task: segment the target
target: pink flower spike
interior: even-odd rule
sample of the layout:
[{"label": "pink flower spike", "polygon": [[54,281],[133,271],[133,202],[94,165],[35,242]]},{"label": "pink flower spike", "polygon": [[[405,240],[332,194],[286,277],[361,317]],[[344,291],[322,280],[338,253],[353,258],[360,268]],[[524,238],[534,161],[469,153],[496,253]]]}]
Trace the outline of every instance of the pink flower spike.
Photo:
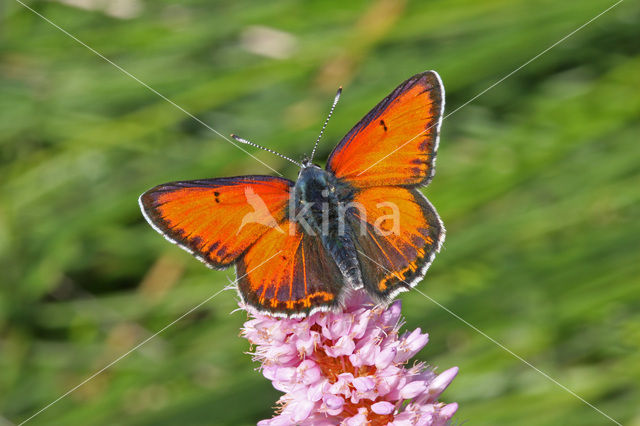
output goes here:
[{"label": "pink flower spike", "polygon": [[282,394],[278,402],[281,411],[272,418],[258,422],[260,426],[301,425],[347,425],[438,426],[446,424],[457,411],[457,403],[445,404],[436,400],[456,376],[458,368],[450,368],[437,376],[422,362],[413,363],[410,367],[406,365],[410,358],[428,343],[428,335],[419,329],[403,334],[398,333],[402,324],[400,300],[385,308],[373,305],[368,297],[362,295],[363,291],[354,291],[354,297],[345,303],[345,312],[319,312],[304,318],[274,318],[264,314],[253,313],[242,329],[242,334],[255,348],[254,359],[262,363],[262,372]]}]

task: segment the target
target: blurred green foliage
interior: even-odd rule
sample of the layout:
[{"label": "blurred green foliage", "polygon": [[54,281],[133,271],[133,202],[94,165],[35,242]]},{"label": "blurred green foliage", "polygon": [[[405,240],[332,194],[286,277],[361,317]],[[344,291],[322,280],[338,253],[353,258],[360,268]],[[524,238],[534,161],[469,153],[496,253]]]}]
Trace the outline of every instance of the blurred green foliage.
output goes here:
[{"label": "blurred green foliage", "polygon": [[[444,121],[436,178],[425,191],[449,229],[445,246],[419,289],[624,424],[640,424],[640,140],[640,5],[627,0]],[[164,240],[142,220],[136,197],[150,186],[169,181],[271,171],[14,1],[0,5],[0,412],[7,424],[20,422],[226,285],[231,271],[215,273]],[[609,6],[613,1],[490,0],[416,1],[222,1],[62,0],[28,2],[33,8],[223,134],[234,132],[298,158],[311,149],[337,85],[345,85],[344,94],[319,150],[323,159],[346,131],[403,79],[428,68],[439,71],[447,90],[447,112],[452,111]],[[236,295],[227,290],[32,420],[30,424],[116,424],[139,425],[202,424],[239,425],[269,417],[279,393],[254,369],[247,342],[237,336],[246,314],[233,311]],[[428,329],[432,341],[418,356],[441,370],[458,364],[461,372],[442,399],[461,403],[457,421],[472,424],[609,424],[607,419],[415,291],[402,296],[408,327]],[[265,152],[251,153],[293,179],[297,169]]]}]

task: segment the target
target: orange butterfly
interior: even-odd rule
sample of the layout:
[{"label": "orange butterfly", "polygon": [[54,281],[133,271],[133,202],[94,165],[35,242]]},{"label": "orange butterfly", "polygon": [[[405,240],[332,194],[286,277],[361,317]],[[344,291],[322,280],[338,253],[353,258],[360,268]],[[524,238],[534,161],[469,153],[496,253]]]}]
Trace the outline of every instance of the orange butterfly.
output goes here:
[{"label": "orange butterfly", "polygon": [[[174,182],[157,186],[142,194],[139,200],[143,214],[153,228],[212,268],[225,268],[235,264],[239,294],[246,305],[272,315],[294,317],[338,307],[351,289],[363,288],[377,302],[388,302],[399,292],[408,290],[422,279],[444,239],[444,227],[436,211],[418,188],[429,183],[434,174],[434,166],[444,105],[444,90],[437,72],[427,71],[410,78],[401,84],[364,117],[340,142],[329,157],[325,171],[312,162],[318,140],[310,158],[300,163],[276,153],[301,167],[297,181],[269,176],[247,176]],[[237,141],[264,148],[234,136]],[[332,113],[340,95],[339,91],[331,109]]]}]

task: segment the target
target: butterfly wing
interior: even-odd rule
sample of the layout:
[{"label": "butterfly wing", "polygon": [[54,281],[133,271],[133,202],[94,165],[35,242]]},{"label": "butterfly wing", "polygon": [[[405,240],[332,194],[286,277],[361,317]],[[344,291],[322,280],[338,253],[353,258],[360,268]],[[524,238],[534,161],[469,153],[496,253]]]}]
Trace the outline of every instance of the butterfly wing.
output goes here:
[{"label": "butterfly wing", "polygon": [[339,305],[343,297],[343,278],[336,264],[317,236],[310,236],[301,232],[298,225],[286,220],[281,227],[287,232],[281,233],[274,229],[268,231],[263,235],[258,240],[237,263],[238,290],[244,302],[261,312],[266,312],[272,315],[293,317],[306,315],[319,310],[327,310]]},{"label": "butterfly wing", "polygon": [[372,296],[381,301],[386,301],[395,296],[398,292],[407,290],[422,279],[444,239],[445,231],[442,223],[435,210],[429,202],[418,190],[392,186],[370,188],[357,192],[353,204],[361,207],[349,210],[348,215],[353,231],[359,263],[365,288]]},{"label": "butterfly wing", "polygon": [[344,137],[328,158],[327,169],[337,177],[348,181],[351,185],[359,188],[389,185],[412,185],[427,184],[434,173],[434,165],[444,105],[444,89],[438,74],[433,71],[426,71],[410,78],[401,84],[374,108]]},{"label": "butterfly wing", "polygon": [[271,230],[275,232],[286,232],[278,225],[285,219],[290,190],[294,183],[289,180],[270,176],[242,176],[237,177],[175,182],[157,186],[142,194],[139,201],[143,213],[147,221],[170,241],[188,251],[209,266],[215,268],[224,268],[237,260],[261,236]]}]

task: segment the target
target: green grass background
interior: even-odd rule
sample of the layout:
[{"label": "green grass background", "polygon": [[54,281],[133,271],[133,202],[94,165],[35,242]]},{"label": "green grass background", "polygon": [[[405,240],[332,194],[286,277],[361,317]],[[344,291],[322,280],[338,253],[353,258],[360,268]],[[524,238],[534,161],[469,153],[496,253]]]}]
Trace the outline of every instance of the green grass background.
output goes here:
[{"label": "green grass background", "polygon": [[[640,426],[640,5],[627,0],[444,121],[436,177],[425,191],[447,225],[448,240],[419,289],[622,423]],[[149,187],[168,181],[271,171],[12,0],[0,5],[0,425],[20,422],[226,285],[231,272],[213,272],[162,238],[143,221],[136,197]],[[322,162],[342,135],[401,81],[425,69],[437,69],[445,83],[449,113],[609,6],[613,1],[490,0],[412,1],[256,1],[78,0],[79,7],[52,1],[28,1],[32,7],[223,134],[235,133],[297,158],[309,152],[337,87],[344,84],[344,94],[319,149]],[[247,425],[270,416],[279,393],[254,369],[247,342],[237,336],[245,315],[236,311],[236,295],[225,291],[29,422],[35,425]],[[610,421],[415,291],[402,295],[408,328],[427,329],[432,339],[418,357],[441,370],[459,365],[460,374],[441,399],[461,404],[455,422],[478,425],[602,425]],[[248,51],[246,39],[257,25],[289,33],[293,49],[276,59]],[[297,168],[272,155],[251,150],[255,156],[294,180]]]}]

